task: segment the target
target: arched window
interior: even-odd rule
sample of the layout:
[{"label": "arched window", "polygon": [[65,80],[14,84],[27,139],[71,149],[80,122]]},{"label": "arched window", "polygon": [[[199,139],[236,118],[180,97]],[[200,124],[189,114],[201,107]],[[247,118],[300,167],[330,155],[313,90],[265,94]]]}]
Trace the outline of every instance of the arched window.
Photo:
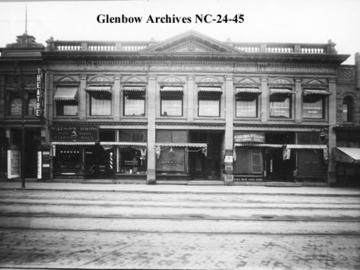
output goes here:
[{"label": "arched window", "polygon": [[346,96],[343,101],[342,110],[342,116],[343,122],[352,122],[353,120],[353,98],[349,96]]}]

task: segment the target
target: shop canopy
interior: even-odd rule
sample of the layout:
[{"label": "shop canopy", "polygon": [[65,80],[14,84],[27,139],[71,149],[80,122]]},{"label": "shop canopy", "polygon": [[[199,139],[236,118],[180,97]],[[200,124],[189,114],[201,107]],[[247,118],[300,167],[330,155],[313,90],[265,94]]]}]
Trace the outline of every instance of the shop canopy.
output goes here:
[{"label": "shop canopy", "polygon": [[317,144],[312,145],[302,144],[286,144],[286,147],[290,149],[327,149],[327,146],[325,145],[320,145],[322,144],[316,145]]},{"label": "shop canopy", "polygon": [[260,94],[261,92],[262,91],[258,88],[243,88],[241,87],[239,88],[240,87],[236,88],[236,94]]},{"label": "shop canopy", "polygon": [[234,146],[237,147],[256,147],[273,148],[281,148],[284,146],[281,144],[273,144],[257,143],[252,143],[248,142],[250,143],[235,143]]},{"label": "shop canopy", "polygon": [[56,90],[54,98],[54,100],[61,101],[59,100],[65,101],[69,101],[76,100],[77,96],[78,88],[76,87],[58,87]]},{"label": "shop canopy", "polygon": [[290,89],[286,88],[271,88],[270,91],[271,94],[290,94],[294,92]]},{"label": "shop canopy", "polygon": [[322,89],[305,89],[304,91],[304,95],[330,95],[331,93],[326,90]]},{"label": "shop canopy", "polygon": [[143,85],[125,85],[127,86],[123,86],[123,91],[126,92],[145,92],[146,87]]},{"label": "shop canopy", "polygon": [[336,161],[346,163],[355,163],[360,164],[360,148],[344,147],[337,147],[335,151],[335,155]]},{"label": "shop canopy", "polygon": [[116,146],[129,147],[133,146],[138,147],[147,147],[147,143],[143,142],[100,142],[100,145],[105,146]]},{"label": "shop canopy", "polygon": [[82,145],[95,145],[95,142],[81,142],[67,141],[69,142],[64,141],[62,142],[53,142],[50,144],[55,145],[63,145],[68,146],[77,145],[81,146]]},{"label": "shop canopy", "polygon": [[156,143],[156,146],[165,147],[180,147],[197,148],[207,148],[207,144],[205,143]]},{"label": "shop canopy", "polygon": [[92,85],[94,86],[88,86],[86,89],[86,91],[95,92],[100,92],[111,93],[111,86],[98,86]]}]

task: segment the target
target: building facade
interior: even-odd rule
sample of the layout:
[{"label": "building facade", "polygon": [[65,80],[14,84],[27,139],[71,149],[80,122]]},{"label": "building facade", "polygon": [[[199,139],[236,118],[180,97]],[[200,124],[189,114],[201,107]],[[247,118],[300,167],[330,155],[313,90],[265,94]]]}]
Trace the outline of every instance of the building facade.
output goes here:
[{"label": "building facade", "polygon": [[[350,87],[356,118],[359,114],[358,105],[359,95],[353,81],[341,80],[349,68],[357,79],[359,71],[353,66],[340,66],[349,56],[336,53],[335,43],[319,44],[252,43],[220,42],[196,32],[190,31],[161,42],[128,42],[60,41],[49,39],[46,48],[37,47],[40,55],[32,72],[35,76],[37,68],[41,69],[40,75],[32,78],[42,79],[37,101],[44,104],[42,117],[31,122],[31,126],[38,129],[39,140],[32,144],[41,149],[38,159],[43,160],[38,168],[47,168],[48,175],[41,178],[105,178],[146,179],[148,183],[154,183],[158,179],[190,179],[222,180],[226,183],[237,181],[315,181],[335,183],[337,162],[332,153],[336,146],[340,115],[345,106],[338,107],[344,94]],[[30,120],[25,118],[27,98],[23,98],[21,114],[13,115],[15,107],[7,77],[18,69],[8,68],[19,62],[20,57],[9,54],[12,50],[11,46],[1,50],[1,99],[6,109],[1,112],[3,147],[7,151],[20,145],[12,131],[18,122],[30,128]],[[28,91],[21,85],[16,88],[20,94]],[[25,59],[20,65],[30,66]]]}]

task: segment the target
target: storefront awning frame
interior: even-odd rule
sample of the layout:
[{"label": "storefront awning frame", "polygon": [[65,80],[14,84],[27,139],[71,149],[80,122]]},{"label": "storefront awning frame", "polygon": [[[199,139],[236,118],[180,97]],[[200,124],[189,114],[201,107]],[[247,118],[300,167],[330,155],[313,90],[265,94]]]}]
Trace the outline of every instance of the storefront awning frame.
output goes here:
[{"label": "storefront awning frame", "polygon": [[283,148],[283,145],[281,144],[274,144],[258,143],[236,143],[235,142],[234,147],[256,147],[273,148]]},{"label": "storefront awning frame", "polygon": [[94,145],[97,143],[93,142],[75,142],[71,141],[67,142],[63,141],[65,142],[51,142],[52,145],[58,145],[71,146],[75,146],[73,145],[77,146],[78,144],[78,146],[87,145]]},{"label": "storefront awning frame", "polygon": [[162,147],[180,147],[197,148],[207,148],[207,144],[205,143],[156,143],[155,146]]},{"label": "storefront awning frame", "polygon": [[147,143],[143,142],[100,142],[100,145],[103,146],[118,146],[129,147],[133,146],[138,147],[147,147]]},{"label": "storefront awning frame", "polygon": [[334,152],[335,154],[335,158],[337,162],[356,164],[360,164],[360,148],[348,147],[336,147]]}]

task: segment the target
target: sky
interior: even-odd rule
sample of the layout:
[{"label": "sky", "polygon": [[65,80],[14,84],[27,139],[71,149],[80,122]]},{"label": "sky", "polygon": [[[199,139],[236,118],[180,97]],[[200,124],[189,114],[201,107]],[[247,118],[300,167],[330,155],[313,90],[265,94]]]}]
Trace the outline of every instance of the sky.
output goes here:
[{"label": "sky", "polygon": [[[352,55],[344,64],[354,64],[354,54],[360,51],[360,0],[136,0],[102,1],[43,1],[27,1],[28,19],[28,33],[36,37],[37,42],[43,43],[52,36],[57,40],[121,40],[126,41],[139,40],[148,41],[152,39],[159,41],[164,40],[190,30],[194,30],[220,41],[230,40],[236,42],[279,42],[302,43],[327,43],[329,39],[336,43],[338,53]],[[0,48],[16,41],[16,36],[25,32],[25,1],[6,2],[0,1]],[[158,24],[145,23],[145,19],[150,15],[155,16],[164,16],[167,14],[194,18],[196,14],[227,15],[232,18],[235,14],[244,14],[244,23],[195,23],[193,18],[192,23]],[[112,16],[119,16],[123,14],[127,17],[140,16],[144,18],[142,23],[136,24],[123,23],[117,24],[101,24],[96,21],[99,14],[108,14]]]}]

